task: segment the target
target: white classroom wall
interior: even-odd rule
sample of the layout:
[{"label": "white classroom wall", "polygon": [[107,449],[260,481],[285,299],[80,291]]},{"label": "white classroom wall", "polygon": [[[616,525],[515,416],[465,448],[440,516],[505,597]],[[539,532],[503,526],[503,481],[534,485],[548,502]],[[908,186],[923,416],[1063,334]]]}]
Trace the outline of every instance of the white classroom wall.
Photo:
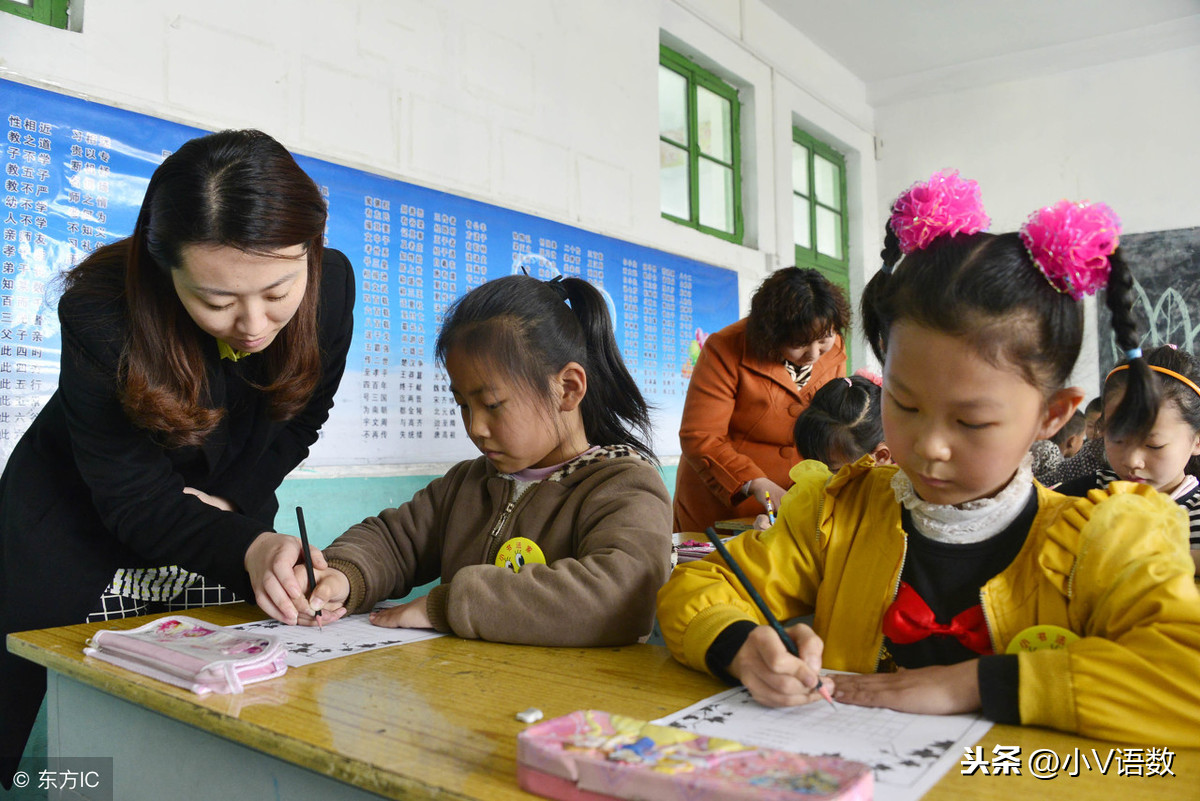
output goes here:
[{"label": "white classroom wall", "polygon": [[[83,33],[66,33],[0,13],[0,75],[204,128],[259,126],[299,152],[488,202],[737,270],[743,312],[760,279],[792,261],[790,161],[791,127],[799,124],[847,155],[852,291],[856,296],[877,265],[887,204],[908,182],[951,165],[980,181],[997,230],[1015,228],[1032,207],[1067,195],[1110,201],[1132,232],[1200,225],[1200,164],[1189,141],[1200,128],[1200,48],[1171,49],[1151,57],[1110,61],[1096,66],[1007,82],[968,81],[903,100],[873,103],[865,84],[758,0],[354,0],[86,0]],[[660,41],[691,56],[741,89],[747,241],[737,246],[662,219],[658,205],[656,74]],[[1095,385],[1095,342],[1091,332],[1076,379],[1092,392]],[[861,365],[867,350],[859,340],[854,350]]]},{"label": "white classroom wall", "polygon": [[[1121,59],[1116,47],[1113,62],[1036,77],[973,87],[876,106],[876,124],[884,158],[879,162],[877,214],[884,215],[892,198],[915,179],[950,166],[978,181],[995,231],[1016,230],[1032,210],[1064,198],[1107,202],[1122,220],[1126,234],[1200,226],[1200,161],[1195,136],[1200,129],[1200,45],[1166,50],[1151,56]],[[1095,317],[1090,312],[1085,345],[1072,380],[1093,397],[1099,390]]]},{"label": "white classroom wall", "polygon": [[[82,33],[60,31],[0,13],[0,75],[201,128],[258,127],[298,152],[436,188],[736,270],[743,313],[756,286],[772,270],[792,264],[790,158],[791,127],[796,123],[823,137],[848,157],[853,289],[861,287],[867,263],[862,253],[878,250],[871,108],[862,82],[757,0],[532,0],[428,2],[420,0],[85,0]],[[657,72],[660,42],[693,56],[740,89],[747,238],[739,246],[662,219],[658,197]]]},{"label": "white classroom wall", "polygon": [[[424,0],[103,0],[86,0],[82,33],[70,33],[0,14],[0,74],[199,127],[260,127],[299,152],[396,177],[738,270],[744,301],[767,272],[791,263],[790,206],[782,228],[775,215],[790,198],[790,173],[775,168],[801,110],[780,103],[780,95],[795,97],[809,115],[822,118],[835,146],[857,148],[870,139],[871,114],[861,82],[757,1],[535,0],[428,2]],[[735,245],[664,220],[658,211],[657,66],[660,40],[696,55],[742,90],[747,244]],[[859,183],[855,191],[873,197],[875,187]]]}]

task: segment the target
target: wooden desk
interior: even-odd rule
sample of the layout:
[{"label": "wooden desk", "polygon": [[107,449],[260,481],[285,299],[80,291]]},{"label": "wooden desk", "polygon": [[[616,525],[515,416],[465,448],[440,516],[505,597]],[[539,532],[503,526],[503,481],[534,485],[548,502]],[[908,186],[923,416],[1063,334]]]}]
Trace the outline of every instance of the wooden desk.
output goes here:
[{"label": "wooden desk", "polygon": [[[203,697],[83,656],[85,639],[101,627],[133,628],[145,618],[106,624],[88,624],[10,635],[8,649],[50,669],[49,726],[51,756],[114,756],[115,799],[265,798],[312,799],[531,799],[515,784],[515,736],[524,727],[513,714],[532,705],[541,708],[548,718],[585,708],[597,708],[645,719],[665,716],[721,689],[718,681],[678,665],[664,648],[649,645],[588,649],[552,649],[503,645],[448,637],[331,660],[288,672],[284,677],[248,688],[243,695]],[[947,774],[926,799],[982,798],[1009,801],[1017,797],[1090,799],[1123,795],[1132,799],[1200,799],[1200,750],[1174,749],[1173,777],[1118,777],[1114,766],[1106,777],[1094,771],[1042,781],[1023,771],[1020,777]],[[1112,745],[1039,729],[995,726],[980,743],[989,759],[994,744],[1021,746],[1022,762],[1035,749],[1050,748],[1064,756],[1075,748],[1107,754]],[[255,607],[239,605],[190,611],[191,615],[227,626],[263,617]]]}]

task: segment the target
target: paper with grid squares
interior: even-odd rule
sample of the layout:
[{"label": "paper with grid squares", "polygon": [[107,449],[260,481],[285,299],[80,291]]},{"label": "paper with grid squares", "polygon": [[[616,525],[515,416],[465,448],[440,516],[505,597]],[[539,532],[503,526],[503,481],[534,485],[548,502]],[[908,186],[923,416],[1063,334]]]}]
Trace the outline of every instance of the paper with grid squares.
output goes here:
[{"label": "paper with grid squares", "polygon": [[876,801],[906,801],[919,798],[962,759],[965,747],[974,745],[993,725],[977,715],[919,715],[836,703],[836,710],[823,701],[792,708],[767,708],[758,703],[741,687],[720,693],[654,722],[749,744],[813,755],[830,755],[863,762],[874,768]]}]

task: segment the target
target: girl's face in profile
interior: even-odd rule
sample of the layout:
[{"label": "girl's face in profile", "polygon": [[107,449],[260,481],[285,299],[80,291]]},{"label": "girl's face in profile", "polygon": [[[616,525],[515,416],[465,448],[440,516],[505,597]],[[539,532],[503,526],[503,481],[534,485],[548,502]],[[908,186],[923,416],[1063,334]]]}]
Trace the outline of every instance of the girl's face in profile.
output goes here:
[{"label": "girl's face in profile", "polygon": [[[1175,403],[1165,398],[1160,407],[1153,428],[1145,438],[1130,436],[1116,438],[1105,435],[1105,450],[1109,463],[1121,479],[1146,484],[1161,492],[1169,494],[1177,488],[1183,480],[1188,462],[1192,456],[1200,454],[1200,436],[1184,419]],[[1106,418],[1111,418],[1124,395],[1124,388],[1114,389],[1107,393],[1104,406]]]},{"label": "girl's face in profile", "polygon": [[[532,467],[546,467],[567,461],[588,448],[577,414],[572,417],[558,410],[560,398],[550,398],[551,404],[547,409],[546,399],[535,397],[525,388],[514,385],[460,348],[447,352],[445,365],[454,399],[459,407],[464,426],[470,439],[500,473],[510,474]],[[558,381],[551,381],[556,393],[560,387]]]},{"label": "girl's face in profile", "polygon": [[933,504],[956,505],[994,495],[1009,483],[1034,440],[1049,435],[1047,405],[1040,390],[1028,383],[1015,369],[992,366],[963,340],[907,321],[900,321],[891,326],[884,368],[882,414],[885,439],[895,463],[905,471],[919,497]]},{"label": "girl's face in profile", "polygon": [[265,350],[296,313],[307,287],[307,247],[302,244],[280,249],[269,255],[249,253],[225,246],[187,245],[181,249],[181,265],[171,271],[176,292],[187,313],[202,330],[238,350],[254,353]]}]

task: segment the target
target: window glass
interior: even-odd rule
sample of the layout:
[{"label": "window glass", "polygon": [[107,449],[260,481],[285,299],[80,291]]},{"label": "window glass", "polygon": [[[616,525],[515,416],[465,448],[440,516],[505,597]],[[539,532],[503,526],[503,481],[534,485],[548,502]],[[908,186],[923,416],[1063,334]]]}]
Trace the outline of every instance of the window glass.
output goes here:
[{"label": "window glass", "polygon": [[697,88],[697,137],[701,152],[728,164],[732,161],[732,133],[730,129],[730,102],[702,86]]},{"label": "window glass", "polygon": [[840,187],[840,169],[834,164],[817,152],[814,156],[814,183],[816,199],[822,204],[837,210],[841,210]]},{"label": "window glass", "polygon": [[660,65],[659,74],[659,114],[660,136],[684,145],[688,145],[687,94],[687,79],[675,71]]},{"label": "window glass", "polygon": [[702,158],[699,163],[700,224],[729,233],[733,233],[733,169]]},{"label": "window glass", "polygon": [[690,200],[687,150],[660,141],[660,192],[662,213],[687,220],[690,216]]},{"label": "window glass", "polygon": [[793,227],[794,243],[796,247],[812,249],[811,232],[811,206],[809,200],[798,195],[794,197],[793,210]]},{"label": "window glass", "polygon": [[793,142],[792,157],[792,181],[793,191],[797,194],[807,197],[811,195],[809,184],[809,162],[810,152],[808,148],[799,143]]},{"label": "window glass", "polygon": [[841,236],[841,226],[840,215],[821,206],[816,206],[816,236],[818,252],[835,259],[842,259]]}]

